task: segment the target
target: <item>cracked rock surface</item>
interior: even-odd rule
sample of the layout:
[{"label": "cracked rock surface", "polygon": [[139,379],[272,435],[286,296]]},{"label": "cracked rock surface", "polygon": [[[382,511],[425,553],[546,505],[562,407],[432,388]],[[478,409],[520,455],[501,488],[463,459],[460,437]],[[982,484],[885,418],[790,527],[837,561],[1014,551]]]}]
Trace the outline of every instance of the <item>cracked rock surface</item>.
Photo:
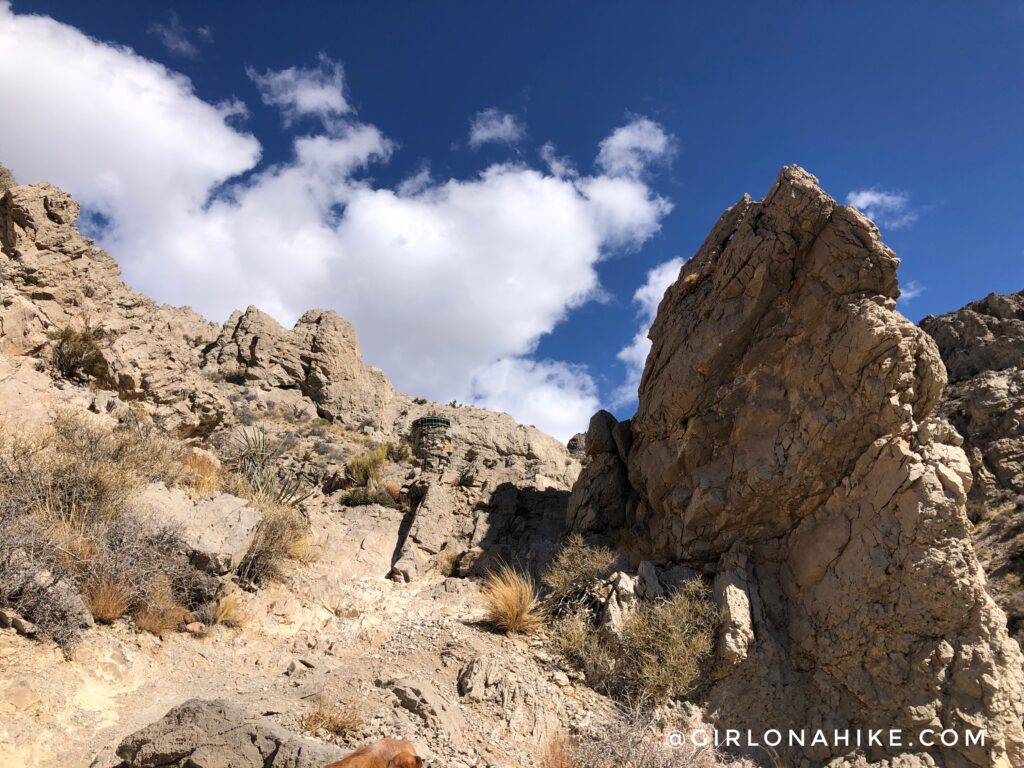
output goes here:
[{"label": "cracked rock surface", "polygon": [[986,747],[834,749],[810,746],[779,751],[785,765],[1011,766],[1024,764],[1024,674],[1020,649],[1007,633],[1006,618],[990,596],[972,544],[965,503],[973,479],[960,437],[948,423],[933,416],[947,378],[935,341],[896,311],[898,259],[865,216],[834,201],[808,172],[787,166],[761,202],[745,197],[726,211],[665,295],[650,333],[652,344],[624,452],[599,439],[587,450],[628,473],[629,493],[624,505],[608,510],[615,486],[595,487],[614,473],[583,473],[568,504],[576,527],[613,537],[639,560],[670,558],[714,578],[730,616],[719,644],[730,662],[718,665],[704,701],[714,721],[732,728],[987,728]]}]

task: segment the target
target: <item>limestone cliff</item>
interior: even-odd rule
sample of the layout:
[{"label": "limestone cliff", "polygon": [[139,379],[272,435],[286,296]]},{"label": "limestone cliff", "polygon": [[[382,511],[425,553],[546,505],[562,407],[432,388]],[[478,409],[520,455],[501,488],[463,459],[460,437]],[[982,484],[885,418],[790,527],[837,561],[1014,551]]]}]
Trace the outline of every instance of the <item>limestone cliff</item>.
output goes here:
[{"label": "limestone cliff", "polygon": [[936,340],[951,381],[944,393],[939,410],[962,433],[974,480],[969,496],[968,513],[975,524],[977,545],[995,597],[1007,613],[1012,634],[1024,644],[1024,464],[1024,292],[1008,295],[991,295],[951,313],[924,318],[920,326]]},{"label": "limestone cliff", "polygon": [[[591,459],[569,499],[570,526],[615,538],[639,560],[669,558],[704,572],[729,599],[719,661],[705,695],[709,711],[723,728],[987,728],[986,747],[875,749],[808,747],[780,751],[786,765],[881,765],[906,751],[899,765],[1004,766],[1024,764],[1024,675],[1020,650],[1007,634],[1005,616],[991,599],[971,543],[965,505],[972,474],[956,430],[933,415],[947,376],[933,339],[896,312],[898,260],[865,216],[832,200],[801,168],[786,167],[761,202],[745,197],[727,211],[666,293],[650,333],[652,346],[643,375],[636,418],[617,425],[606,416],[592,422],[587,442]],[[628,491],[621,492],[621,473],[628,475]]]}]

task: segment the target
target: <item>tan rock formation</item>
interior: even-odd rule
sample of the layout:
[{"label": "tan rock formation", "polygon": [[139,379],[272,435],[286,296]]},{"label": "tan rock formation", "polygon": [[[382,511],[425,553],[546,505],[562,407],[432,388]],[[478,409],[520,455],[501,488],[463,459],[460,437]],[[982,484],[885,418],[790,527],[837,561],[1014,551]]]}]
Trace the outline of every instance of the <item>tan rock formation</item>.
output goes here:
[{"label": "tan rock formation", "polygon": [[[619,537],[639,559],[667,557],[713,574],[729,615],[720,646],[728,664],[719,664],[705,701],[720,728],[903,728],[910,734],[927,727],[987,729],[986,747],[915,748],[798,747],[780,750],[787,765],[879,764],[903,754],[901,765],[1004,766],[1024,764],[1024,673],[1020,651],[1007,635],[1005,617],[990,598],[970,540],[965,500],[971,477],[955,431],[931,416],[946,380],[934,341],[895,311],[897,259],[868,218],[833,201],[803,169],[787,167],[760,203],[745,197],[727,211],[664,297],[650,334],[652,340],[625,462],[632,491]],[[590,494],[587,474],[574,489],[570,507]],[[590,528],[616,529],[610,517]]]},{"label": "tan rock formation", "polygon": [[950,375],[950,383],[943,395],[939,410],[963,435],[973,477],[968,512],[975,525],[975,535],[994,596],[1008,615],[1011,632],[1024,644],[1024,292],[1009,295],[992,294],[955,312],[923,319],[920,326],[935,339]]}]

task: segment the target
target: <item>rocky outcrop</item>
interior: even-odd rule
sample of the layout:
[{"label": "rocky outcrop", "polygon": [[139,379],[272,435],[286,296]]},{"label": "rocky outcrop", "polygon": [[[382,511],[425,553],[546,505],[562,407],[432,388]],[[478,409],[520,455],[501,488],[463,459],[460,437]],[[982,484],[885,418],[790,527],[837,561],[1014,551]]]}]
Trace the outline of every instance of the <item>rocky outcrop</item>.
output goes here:
[{"label": "rocky outcrop", "polygon": [[117,750],[117,756],[123,760],[123,768],[242,768],[318,768],[341,757],[340,749],[291,734],[266,718],[250,715],[222,700],[191,699],[173,709],[161,719],[123,740]]},{"label": "rocky outcrop", "polygon": [[971,496],[994,504],[1024,494],[1024,291],[1015,294],[1004,296],[994,294],[946,315],[930,316],[921,321],[921,327],[935,339],[949,374],[950,385],[944,394],[941,410],[964,436],[976,483]]},{"label": "rocky outcrop", "polygon": [[1024,292],[1008,295],[991,295],[949,314],[925,317],[920,326],[935,339],[951,379],[940,404],[940,413],[951,421],[962,434],[973,477],[968,510],[975,527],[975,536],[994,596],[1008,614],[1010,630],[1024,645]]},{"label": "rocky outcrop", "polygon": [[379,369],[368,368],[363,364],[357,336],[353,327],[332,311],[312,310],[305,313],[291,330],[285,330],[272,318],[251,305],[244,313],[236,311],[228,320],[214,346],[204,354],[204,365],[226,376],[234,376],[271,388],[297,388],[317,405],[320,416],[348,423],[379,422],[383,408],[393,395],[390,384]]},{"label": "rocky outcrop", "polygon": [[[625,458],[630,490],[624,509],[576,517],[576,526],[612,530],[637,559],[671,559],[712,577],[727,614],[715,678],[704,693],[709,712],[723,728],[902,728],[910,733],[925,728],[986,728],[987,745],[942,748],[809,746],[780,749],[786,765],[880,765],[899,756],[902,766],[1010,766],[1024,763],[1024,674],[1020,650],[1007,634],[1005,617],[989,596],[971,542],[965,504],[972,477],[957,434],[946,422],[931,417],[947,377],[934,341],[895,311],[898,260],[870,221],[854,209],[836,204],[802,168],[788,167],[760,203],[745,197],[728,210],[661,300]],[[599,496],[588,471],[573,490],[573,499]]]}]

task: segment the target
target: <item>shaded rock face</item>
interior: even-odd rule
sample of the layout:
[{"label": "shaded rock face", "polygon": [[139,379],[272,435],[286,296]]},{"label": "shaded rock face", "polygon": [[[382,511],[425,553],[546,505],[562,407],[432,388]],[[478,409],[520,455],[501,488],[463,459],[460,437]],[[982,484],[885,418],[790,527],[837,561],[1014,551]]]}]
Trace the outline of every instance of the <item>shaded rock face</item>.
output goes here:
[{"label": "shaded rock face", "polygon": [[[811,746],[780,750],[785,764],[844,765],[880,763],[906,751],[901,765],[1004,766],[1024,764],[1024,674],[1020,650],[1007,634],[1005,616],[990,598],[970,540],[965,504],[972,477],[957,434],[946,422],[931,417],[945,383],[945,371],[934,341],[895,311],[897,257],[882,242],[874,225],[854,209],[836,204],[802,168],[788,167],[760,203],[745,197],[725,213],[661,302],[625,455],[615,454],[628,473],[629,497],[617,511],[591,504],[596,513],[570,519],[579,528],[614,534],[637,560],[672,558],[712,577],[727,617],[705,703],[721,728],[987,728],[988,744],[937,749],[858,748]],[[605,498],[588,466],[572,492],[571,510],[583,498]]]},{"label": "shaded rock face", "polygon": [[949,372],[950,381],[938,409],[963,435],[974,482],[970,493],[969,514],[975,525],[975,536],[994,596],[1007,613],[1012,634],[1024,645],[1024,291],[1010,295],[992,295],[948,314],[926,317],[920,326],[934,338]]},{"label": "shaded rock face", "polygon": [[161,719],[123,740],[117,750],[117,756],[124,761],[123,768],[305,768],[319,768],[341,757],[342,751],[334,746],[321,744],[292,734],[265,718],[251,716],[221,700],[191,699],[170,711]]}]

